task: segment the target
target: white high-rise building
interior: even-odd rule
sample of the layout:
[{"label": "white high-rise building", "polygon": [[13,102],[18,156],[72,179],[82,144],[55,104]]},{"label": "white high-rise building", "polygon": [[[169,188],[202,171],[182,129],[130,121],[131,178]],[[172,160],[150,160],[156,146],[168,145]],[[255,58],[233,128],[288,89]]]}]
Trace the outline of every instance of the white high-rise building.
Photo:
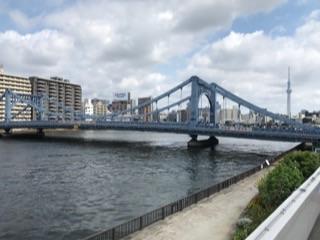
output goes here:
[{"label": "white high-rise building", "polygon": [[[1,64],[0,66],[0,96],[4,93],[6,89],[10,89],[12,91],[16,93],[22,94],[31,95],[31,90],[32,92],[30,81],[25,77],[8,74],[5,73]],[[15,116],[14,120],[26,121],[30,121],[31,119],[31,107],[27,108],[27,105],[23,103],[16,103],[12,110],[12,116]],[[3,121],[5,118],[5,102],[1,100],[0,105],[0,121]]]},{"label": "white high-rise building", "polygon": [[85,120],[87,121],[91,121],[92,119],[92,117],[89,117],[93,115],[94,111],[94,107],[91,101],[91,99],[85,99],[84,104],[84,112],[86,116],[85,115]]}]

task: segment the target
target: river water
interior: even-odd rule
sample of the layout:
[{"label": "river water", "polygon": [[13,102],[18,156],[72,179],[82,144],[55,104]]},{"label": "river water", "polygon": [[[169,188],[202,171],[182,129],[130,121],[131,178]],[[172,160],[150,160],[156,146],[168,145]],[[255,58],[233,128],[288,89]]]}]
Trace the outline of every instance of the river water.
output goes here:
[{"label": "river water", "polygon": [[45,138],[20,137],[0,138],[0,239],[11,240],[66,239],[71,240],[85,237],[97,231],[101,231],[126,221],[199,190],[214,184],[259,164],[266,159],[276,155],[294,146],[292,143],[286,143],[246,140],[220,138],[220,143],[215,149],[195,150],[188,150],[186,144],[189,138],[183,135],[151,133],[111,131],[72,131],[68,132],[48,133]]}]

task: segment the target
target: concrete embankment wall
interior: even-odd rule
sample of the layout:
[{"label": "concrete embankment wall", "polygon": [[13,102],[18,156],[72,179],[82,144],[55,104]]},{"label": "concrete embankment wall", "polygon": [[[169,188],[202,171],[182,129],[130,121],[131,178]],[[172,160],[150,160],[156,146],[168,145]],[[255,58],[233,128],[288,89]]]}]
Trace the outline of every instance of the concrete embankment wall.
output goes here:
[{"label": "concrete embankment wall", "polygon": [[260,225],[246,240],[307,240],[320,213],[320,168],[307,180],[282,204],[277,208],[275,212]]}]

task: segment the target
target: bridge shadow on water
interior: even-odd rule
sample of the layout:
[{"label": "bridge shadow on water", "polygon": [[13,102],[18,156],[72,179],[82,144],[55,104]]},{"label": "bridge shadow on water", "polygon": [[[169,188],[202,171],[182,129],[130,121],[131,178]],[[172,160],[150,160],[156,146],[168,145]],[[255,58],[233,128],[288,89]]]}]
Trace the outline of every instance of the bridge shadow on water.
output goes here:
[{"label": "bridge shadow on water", "polygon": [[120,148],[135,150],[139,151],[141,150],[148,151],[148,149],[153,150],[178,150],[187,153],[190,157],[194,156],[198,160],[199,155],[205,154],[213,160],[222,156],[225,157],[229,155],[230,159],[234,160],[234,156],[238,154],[242,155],[243,154],[248,155],[246,154],[254,155],[260,158],[264,157],[269,154],[264,152],[260,153],[255,151],[251,151],[247,149],[242,153],[238,148],[234,149],[231,148],[222,143],[215,146],[210,147],[206,148],[187,148],[187,141],[185,142],[177,141],[179,142],[172,142],[169,144],[155,144],[151,139],[150,141],[143,139],[143,140],[138,138],[134,140],[114,139],[98,139],[88,138],[78,135],[73,136],[67,135],[50,135],[40,136],[34,133],[23,132],[21,133],[16,133],[9,135],[0,135],[0,141],[11,141],[39,143],[52,143],[79,147],[100,148],[106,149],[111,148]]},{"label": "bridge shadow on water", "polygon": [[[145,147],[150,146],[150,142],[146,141],[137,140],[136,142],[130,141],[121,140],[113,139],[115,140],[107,139],[96,139],[84,138],[80,136],[76,137],[68,136],[55,136],[51,135],[45,136],[39,136],[33,133],[17,133],[10,135],[2,136],[2,140],[4,137],[6,141],[26,141],[36,143],[50,143],[63,144],[81,146],[102,148],[103,147],[110,148],[114,148],[114,147],[118,148],[139,147]],[[161,145],[156,147],[162,147]],[[1,141],[1,136],[0,139]]]}]

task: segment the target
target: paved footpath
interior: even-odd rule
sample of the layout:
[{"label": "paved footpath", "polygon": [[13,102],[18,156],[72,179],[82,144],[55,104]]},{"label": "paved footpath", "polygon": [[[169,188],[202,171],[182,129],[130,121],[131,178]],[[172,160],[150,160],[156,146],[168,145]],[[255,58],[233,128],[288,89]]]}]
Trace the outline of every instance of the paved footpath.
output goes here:
[{"label": "paved footpath", "polygon": [[169,217],[162,221],[160,221],[126,238],[126,240],[211,240],[229,240],[231,237],[236,223],[241,213],[253,197],[258,193],[257,184],[259,181],[270,169],[265,169],[220,192],[211,196],[211,197],[202,201],[197,204],[183,210],[183,211]]}]

